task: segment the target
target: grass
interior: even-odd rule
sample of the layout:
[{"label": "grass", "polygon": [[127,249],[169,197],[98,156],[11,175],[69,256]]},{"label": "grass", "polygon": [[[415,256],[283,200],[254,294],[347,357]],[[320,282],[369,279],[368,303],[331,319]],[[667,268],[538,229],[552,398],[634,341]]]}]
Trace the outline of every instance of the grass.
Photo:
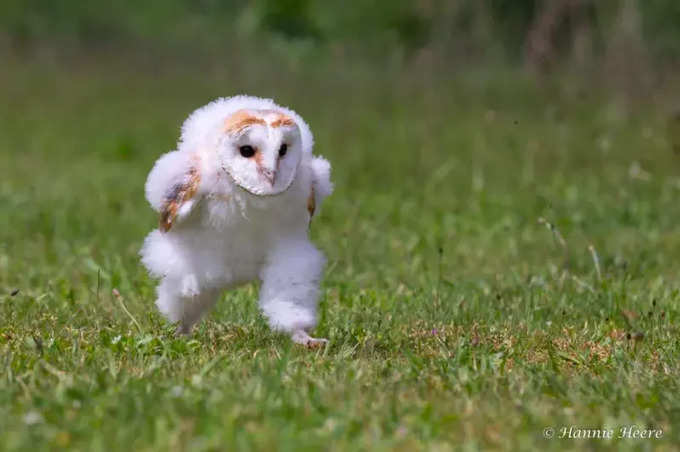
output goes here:
[{"label": "grass", "polygon": [[[368,450],[535,449],[676,450],[680,438],[679,289],[680,217],[678,160],[667,132],[663,100],[628,106],[600,92],[557,80],[541,88],[514,72],[460,74],[447,79],[427,74],[395,74],[357,70],[261,71],[255,66],[230,69],[153,67],[149,63],[102,59],[56,63],[7,60],[0,81],[0,381],[0,448],[6,450]],[[154,282],[145,273],[136,255],[143,238],[157,220],[143,198],[143,182],[155,158],[174,147],[181,121],[193,109],[218,96],[244,91],[275,98],[296,108],[312,125],[319,153],[332,160],[336,190],[311,228],[314,240],[328,257],[317,335],[331,339],[325,351],[307,351],[270,332],[257,310],[255,284],[228,293],[190,339],[177,339],[153,307]],[[542,437],[545,427],[613,428],[634,424],[663,430],[662,439],[575,440]]]}]

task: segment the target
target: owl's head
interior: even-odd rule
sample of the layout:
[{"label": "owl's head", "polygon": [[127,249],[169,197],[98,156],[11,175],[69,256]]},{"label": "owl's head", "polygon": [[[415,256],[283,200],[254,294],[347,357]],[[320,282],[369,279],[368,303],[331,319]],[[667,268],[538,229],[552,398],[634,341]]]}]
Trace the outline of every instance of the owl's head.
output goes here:
[{"label": "owl's head", "polygon": [[218,143],[217,150],[219,160],[223,168],[240,187],[256,195],[274,195],[286,190],[294,180],[301,157],[301,136],[299,128],[293,119],[284,113],[276,110],[248,109],[241,109],[224,119],[224,138]]},{"label": "owl's head", "polygon": [[236,185],[257,196],[275,195],[284,191],[292,184],[304,153],[311,154],[312,138],[308,127],[296,113],[274,104],[271,100],[242,96],[218,100],[196,111],[183,125],[182,145],[200,149],[211,154],[211,159],[218,168],[226,172]]}]

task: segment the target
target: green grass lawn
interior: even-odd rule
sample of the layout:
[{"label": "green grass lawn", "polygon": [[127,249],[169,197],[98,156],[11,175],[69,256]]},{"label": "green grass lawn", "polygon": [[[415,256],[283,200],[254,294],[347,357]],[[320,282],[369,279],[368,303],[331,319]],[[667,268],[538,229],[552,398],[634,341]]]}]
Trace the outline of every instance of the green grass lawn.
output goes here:
[{"label": "green grass lawn", "polygon": [[[680,441],[680,201],[680,159],[667,132],[667,103],[673,92],[641,104],[619,102],[596,89],[562,80],[539,86],[513,72],[477,72],[449,76],[340,68],[335,71],[258,68],[169,67],[137,61],[127,63],[96,60],[33,64],[5,60],[0,84],[0,450],[148,450],[358,450],[545,449],[675,450]],[[155,282],[145,274],[137,254],[143,239],[158,221],[143,197],[143,183],[156,157],[174,147],[181,123],[190,111],[214,98],[241,92],[272,97],[296,109],[310,124],[317,140],[316,152],[331,160],[336,190],[312,226],[313,239],[328,257],[317,335],[331,339],[326,350],[308,351],[269,331],[256,306],[256,284],[228,293],[190,339],[178,339],[153,306]],[[663,430],[661,439],[544,439],[544,428],[614,428],[632,425]]]}]

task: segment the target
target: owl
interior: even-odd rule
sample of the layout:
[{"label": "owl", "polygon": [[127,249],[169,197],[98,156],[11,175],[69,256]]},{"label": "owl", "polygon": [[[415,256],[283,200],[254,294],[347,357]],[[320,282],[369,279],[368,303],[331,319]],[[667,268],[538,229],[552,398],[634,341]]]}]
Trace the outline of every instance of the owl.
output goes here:
[{"label": "owl", "polygon": [[246,96],[219,99],[193,112],[183,124],[177,150],[161,155],[148,176],[145,187],[146,198],[159,215],[159,227],[147,236],[140,252],[142,262],[152,276],[158,278],[156,306],[169,321],[177,324],[177,334],[188,334],[205,313],[212,308],[223,291],[251,281],[260,281],[259,305],[271,328],[289,334],[294,342],[310,346],[323,345],[327,340],[310,337],[309,331],[315,327],[319,287],[325,262],[324,256],[310,241],[308,232],[311,220],[318,213],[322,200],[332,192],[329,161],[312,155],[313,137],[309,127],[298,114],[267,99]]}]

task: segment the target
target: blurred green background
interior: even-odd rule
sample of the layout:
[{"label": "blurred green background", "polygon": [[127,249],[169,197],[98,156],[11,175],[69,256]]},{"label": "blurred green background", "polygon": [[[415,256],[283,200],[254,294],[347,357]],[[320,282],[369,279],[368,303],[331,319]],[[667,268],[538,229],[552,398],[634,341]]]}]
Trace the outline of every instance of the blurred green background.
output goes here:
[{"label": "blurred green background", "polygon": [[[604,76],[620,76],[622,71],[639,73],[672,70],[680,56],[680,4],[673,0],[482,0],[357,1],[350,4],[340,1],[284,0],[247,1],[243,0],[174,0],[141,2],[122,0],[117,2],[93,1],[4,0],[0,5],[0,36],[4,51],[28,55],[40,48],[51,47],[60,54],[103,52],[115,48],[141,51],[152,60],[163,56],[176,60],[198,55],[221,59],[220,64],[227,66],[242,57],[252,57],[261,52],[270,52],[295,64],[325,64],[338,59],[345,63],[358,59],[379,66],[390,63],[394,69],[414,65],[425,65],[427,70],[459,70],[470,65],[506,63],[513,65],[525,65],[542,70],[586,69]],[[603,63],[611,72],[602,74]]]}]

